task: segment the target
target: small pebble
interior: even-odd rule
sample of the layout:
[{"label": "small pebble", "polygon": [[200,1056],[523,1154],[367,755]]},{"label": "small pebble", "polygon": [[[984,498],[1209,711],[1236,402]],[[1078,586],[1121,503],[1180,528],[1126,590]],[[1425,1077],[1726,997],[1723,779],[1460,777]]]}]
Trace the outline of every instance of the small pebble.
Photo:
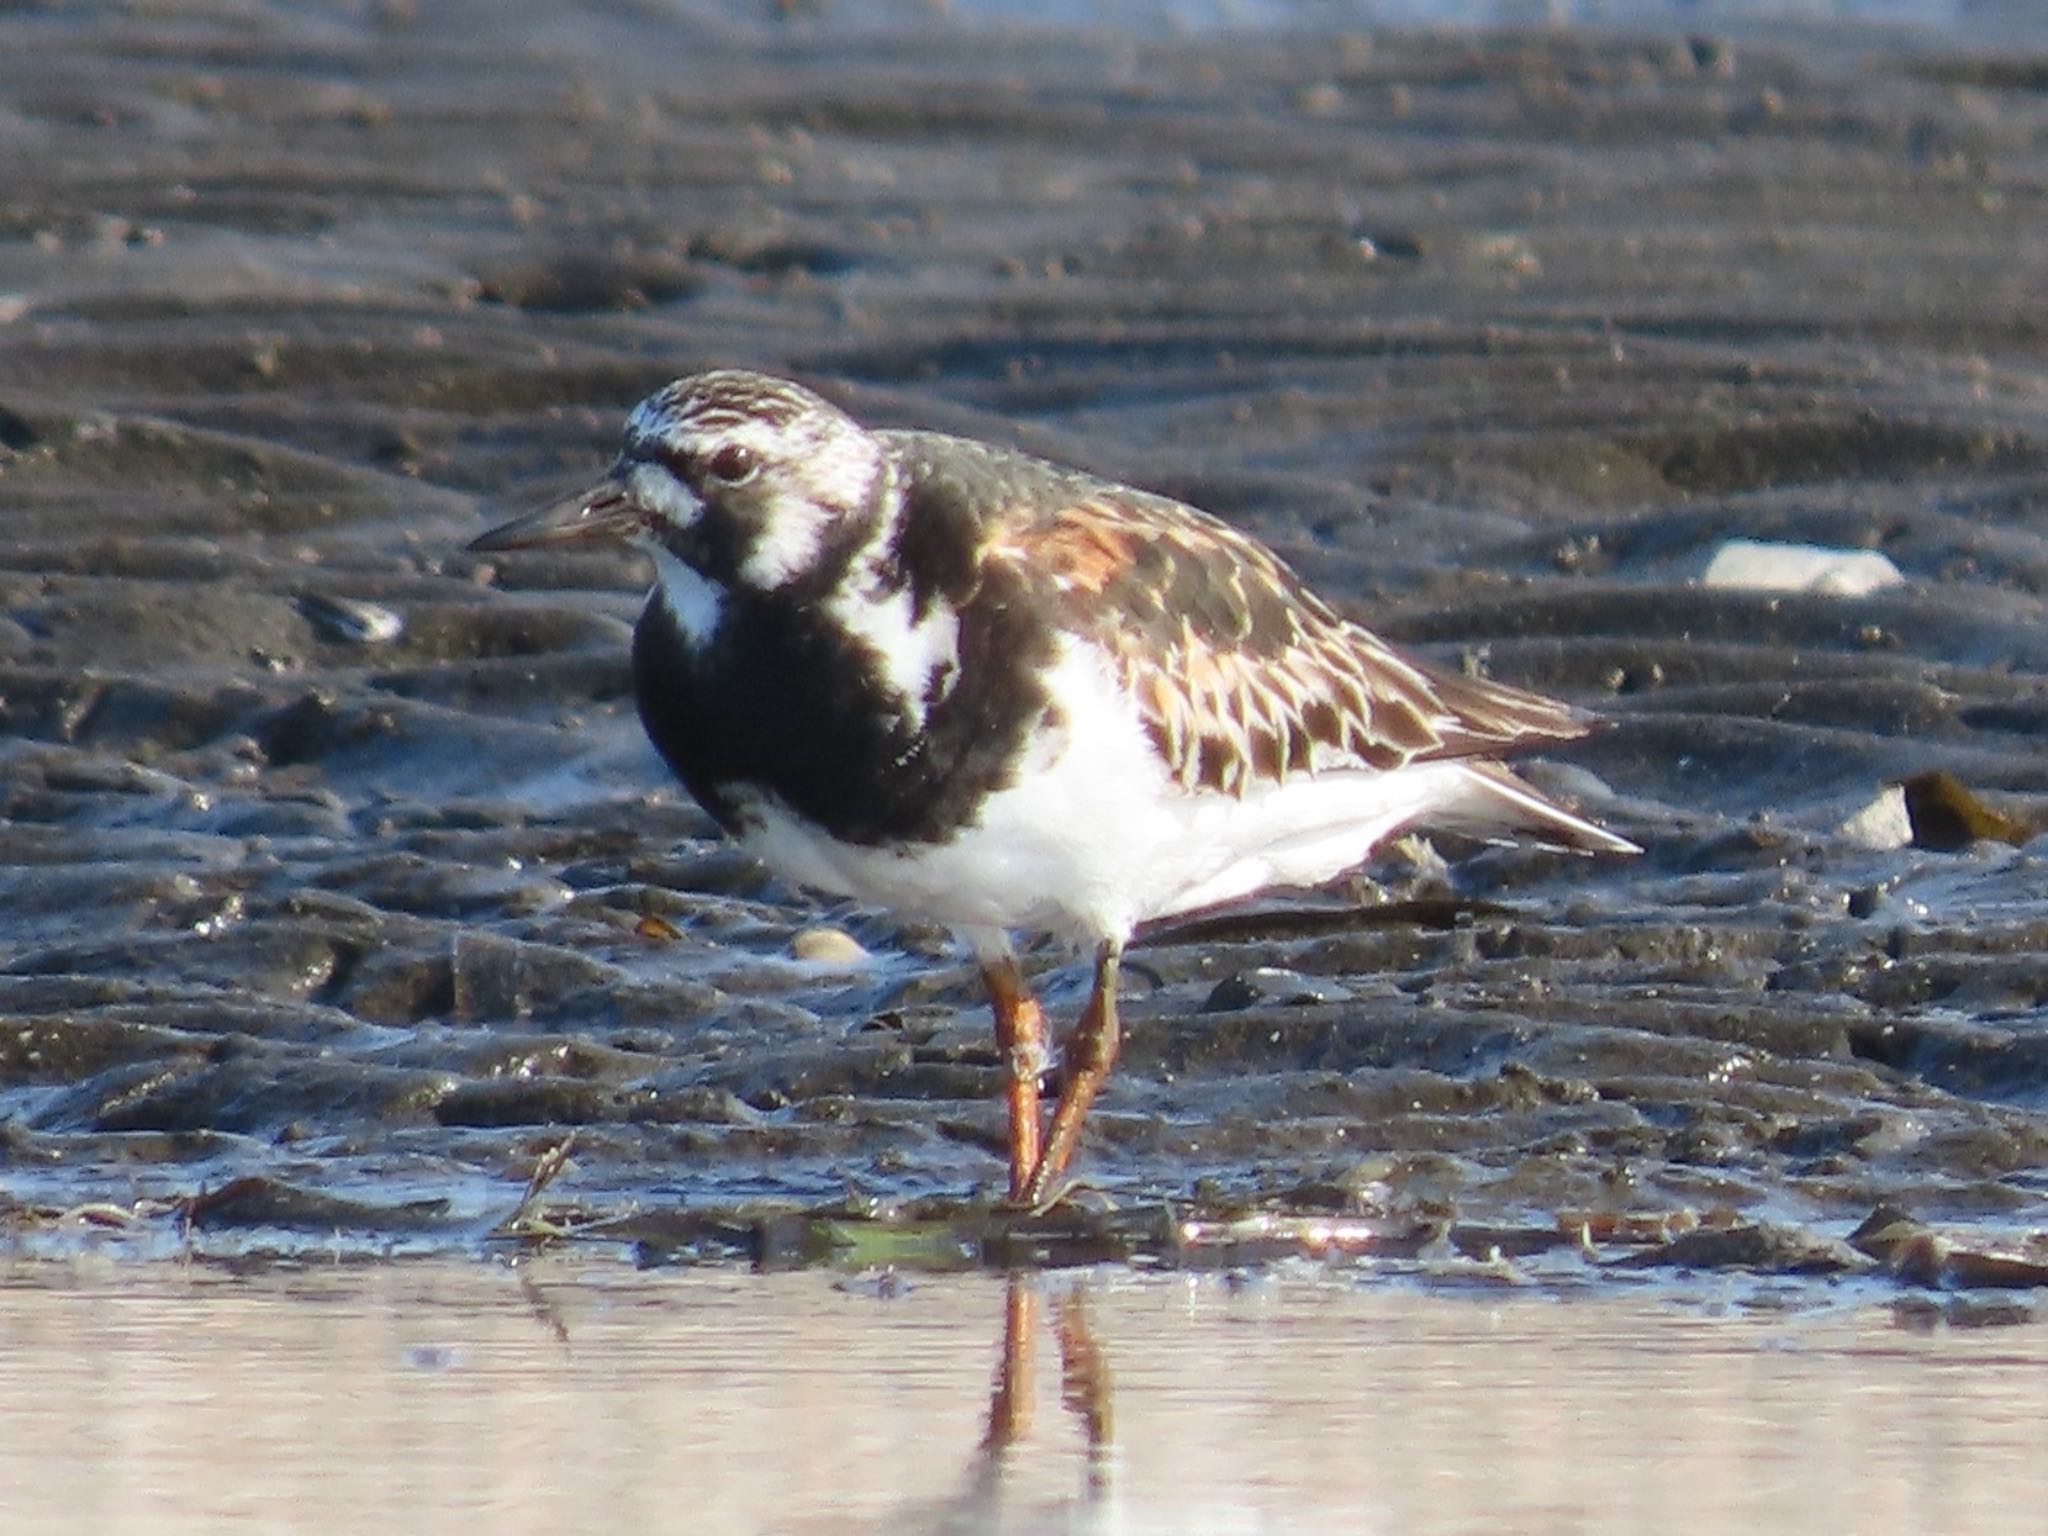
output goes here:
[{"label": "small pebble", "polygon": [[1278,967],[1258,967],[1233,973],[1217,983],[1203,1005],[1203,1012],[1227,1012],[1260,1005],[1292,1006],[1346,1001],[1354,994],[1333,981]]},{"label": "small pebble", "polygon": [[865,963],[870,957],[869,952],[847,932],[836,927],[821,925],[800,930],[793,938],[790,946],[793,957],[802,962],[824,965],[856,965]]},{"label": "small pebble", "polygon": [[394,640],[403,633],[406,624],[400,614],[385,606],[361,600],[329,596],[317,593],[304,593],[298,599],[298,608],[323,638],[347,644],[378,644]]}]

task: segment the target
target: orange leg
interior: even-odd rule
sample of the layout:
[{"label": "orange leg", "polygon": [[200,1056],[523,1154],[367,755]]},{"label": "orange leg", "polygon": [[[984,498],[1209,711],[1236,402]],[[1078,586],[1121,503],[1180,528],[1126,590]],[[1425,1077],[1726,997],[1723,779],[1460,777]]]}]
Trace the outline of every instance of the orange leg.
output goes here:
[{"label": "orange leg", "polygon": [[1034,1210],[1050,1203],[1055,1187],[1076,1149],[1082,1123],[1115,1062],[1120,1043],[1120,1027],[1117,1015],[1117,990],[1121,943],[1108,939],[1097,952],[1092,993],[1064,1052],[1064,1082],[1043,1151],[1022,1192],[1021,1202]]},{"label": "orange leg", "polygon": [[1105,1492],[1113,1446],[1112,1404],[1113,1388],[1106,1357],[1095,1341],[1086,1311],[1084,1292],[1076,1288],[1059,1301],[1055,1317],[1055,1328],[1061,1350],[1061,1399],[1063,1407],[1081,1418],[1089,1454],[1091,1492]]},{"label": "orange leg", "polygon": [[1026,984],[1014,958],[1006,957],[983,965],[982,974],[991,999],[998,1048],[1007,1070],[1005,1093],[1009,1123],[1010,1203],[1024,1204],[1026,1191],[1041,1160],[1039,1081],[1047,1062],[1043,1013]]},{"label": "orange leg", "polygon": [[1006,1280],[1003,1344],[996,1382],[993,1388],[983,1450],[999,1454],[1023,1439],[1030,1430],[1034,1390],[1035,1332],[1038,1309],[1038,1295],[1025,1278],[1012,1274]]}]

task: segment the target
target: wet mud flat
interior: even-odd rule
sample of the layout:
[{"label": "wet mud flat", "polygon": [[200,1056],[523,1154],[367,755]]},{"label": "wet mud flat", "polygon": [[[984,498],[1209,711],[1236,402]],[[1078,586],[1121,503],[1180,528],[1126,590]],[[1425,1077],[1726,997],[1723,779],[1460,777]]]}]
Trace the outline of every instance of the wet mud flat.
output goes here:
[{"label": "wet mud flat", "polygon": [[[381,1253],[586,1239],[661,1258],[1234,1262],[1305,1250],[1513,1279],[1702,1266],[2031,1287],[2048,1259],[2047,811],[2048,109],[2039,58],[1884,34],[1057,34],[940,18],[876,29],[826,15],[742,24],[641,7],[451,6],[17,9],[0,25],[0,865],[0,1239],[22,1252]],[[673,375],[715,363],[800,374],[866,418],[994,436],[1190,498],[1268,539],[1323,590],[1403,644],[1601,709],[1613,728],[1533,775],[1647,846],[1626,864],[1450,846],[1398,848],[1351,888],[1153,936],[1131,956],[1126,1057],[1090,1127],[1082,1198],[1040,1224],[997,1223],[997,1065],[975,979],[943,933],[801,900],[724,847],[666,779],[632,716],[624,642],[646,578],[625,558],[468,556],[467,537],[607,462],[625,408]],[[1904,580],[1861,596],[1704,586],[1707,562],[1733,538],[1874,551]],[[1995,815],[1970,825],[1855,819],[1897,783],[1944,771]],[[1030,958],[1050,1007],[1071,1015],[1086,972],[1052,950]]]}]

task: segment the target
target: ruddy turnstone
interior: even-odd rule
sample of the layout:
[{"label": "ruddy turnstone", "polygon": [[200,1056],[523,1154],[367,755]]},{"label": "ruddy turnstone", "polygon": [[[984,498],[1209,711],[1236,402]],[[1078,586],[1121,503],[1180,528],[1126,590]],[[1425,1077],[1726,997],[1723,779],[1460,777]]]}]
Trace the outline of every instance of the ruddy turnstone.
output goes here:
[{"label": "ruddy turnstone", "polygon": [[[1053,1196],[1117,1051],[1119,957],[1138,924],[1243,898],[1270,886],[1315,886],[1360,863],[1389,836],[1419,826],[1587,852],[1631,853],[1635,846],[1541,795],[1495,759],[1502,753],[1583,736],[1590,719],[1561,701],[1416,663],[1333,610],[1266,547],[1194,507],[995,446],[918,430],[869,430],[806,387],[748,371],[718,370],[675,381],[632,411],[619,460],[595,489],[481,535],[471,549],[499,551],[588,540],[626,541],[651,556],[656,582],[635,630],[632,657],[637,706],[649,737],[688,790],[741,845],[793,883],[950,924],[974,951],[988,990],[1006,1073],[1010,1200],[1035,1208]],[[1040,1125],[1045,1025],[1010,944],[1012,930],[1050,931],[1094,949],[1093,989],[1064,1051],[1062,1083],[1049,1125]]]}]

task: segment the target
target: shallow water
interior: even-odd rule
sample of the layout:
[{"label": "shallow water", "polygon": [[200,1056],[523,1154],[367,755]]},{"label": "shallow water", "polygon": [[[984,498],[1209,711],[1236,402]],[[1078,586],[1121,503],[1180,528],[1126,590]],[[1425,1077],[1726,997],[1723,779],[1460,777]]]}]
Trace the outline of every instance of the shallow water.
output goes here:
[{"label": "shallow water", "polygon": [[[42,1533],[253,1530],[766,1531],[1547,1532],[2014,1532],[2048,1501],[2038,1430],[2048,1412],[2048,1327],[1926,1327],[1865,1297],[1785,1313],[1756,1289],[1674,1302],[1619,1294],[1559,1301],[1505,1292],[1430,1295],[1380,1283],[1099,1273],[1006,1284],[996,1277],[838,1282],[823,1274],[639,1273],[617,1267],[425,1265],[227,1276],[202,1270],[15,1269],[0,1274],[0,1503],[12,1529]],[[993,1408],[1008,1360],[1009,1411]]]}]

